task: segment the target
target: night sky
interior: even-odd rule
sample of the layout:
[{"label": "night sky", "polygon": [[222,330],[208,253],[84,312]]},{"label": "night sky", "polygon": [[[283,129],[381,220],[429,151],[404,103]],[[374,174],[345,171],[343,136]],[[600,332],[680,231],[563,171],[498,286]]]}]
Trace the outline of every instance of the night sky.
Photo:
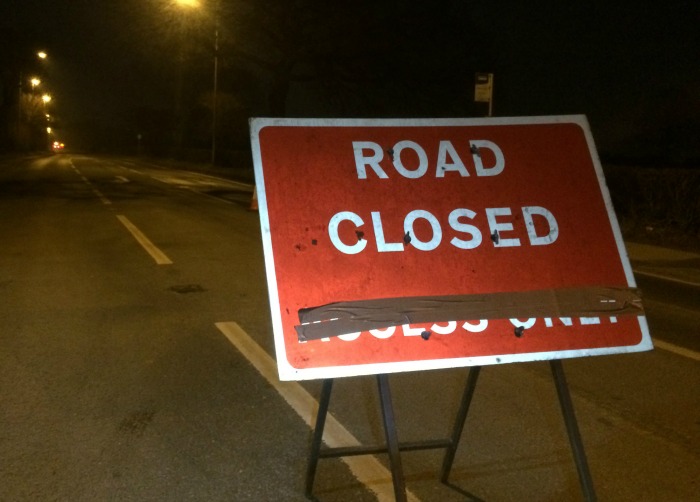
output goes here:
[{"label": "night sky", "polygon": [[[473,112],[473,76],[476,71],[495,73],[494,114],[504,116],[584,113],[589,117],[599,148],[605,151],[627,151],[642,142],[669,141],[669,135],[688,136],[678,140],[689,156],[697,155],[698,118],[700,114],[700,13],[697,0],[637,1],[542,1],[492,0],[479,2],[459,1],[369,1],[336,2],[345,19],[335,26],[319,6],[335,2],[264,0],[220,0],[228,15],[221,18],[221,85],[243,100],[247,114],[273,115],[264,99],[250,91],[270,84],[261,66],[235,53],[242,49],[269,62],[278,57],[253,40],[277,28],[261,5],[279,12],[281,4],[302,6],[286,19],[318,46],[310,49],[315,67],[334,66],[326,82],[305,84],[303,77],[289,88],[288,115],[368,116],[372,113],[382,116],[465,116]],[[46,49],[50,56],[46,84],[55,96],[54,110],[68,125],[89,119],[126,124],[137,107],[172,107],[177,53],[176,21],[169,0],[74,0],[62,2],[43,0],[4,0],[0,5],[0,28],[11,37],[2,50]],[[345,105],[319,106],[337,80],[344,80],[344,93],[363,92],[368,85],[389,95],[404,93],[403,107],[353,107],[353,99],[336,99]],[[191,65],[185,77],[205,89],[211,82],[210,54],[200,50],[199,65]],[[201,45],[211,41],[201,34],[188,37]],[[303,9],[322,11],[305,18]],[[320,45],[333,48],[325,55]],[[247,26],[239,25],[246,13]]]}]

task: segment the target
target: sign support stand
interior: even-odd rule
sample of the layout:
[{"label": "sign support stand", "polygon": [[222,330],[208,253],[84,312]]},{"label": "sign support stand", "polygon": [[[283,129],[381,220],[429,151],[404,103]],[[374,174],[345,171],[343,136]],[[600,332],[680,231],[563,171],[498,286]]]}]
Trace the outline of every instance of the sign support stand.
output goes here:
[{"label": "sign support stand", "polygon": [[386,441],[386,445],[370,446],[340,447],[321,449],[322,436],[329,405],[333,379],[325,379],[323,383],[309,461],[307,466],[306,489],[306,497],[313,499],[312,493],[317,464],[320,458],[333,458],[356,455],[363,455],[379,453],[388,453],[389,457],[396,502],[406,502],[405,484],[400,455],[400,450],[411,450],[446,447],[445,440],[436,446],[433,442],[420,442],[399,444],[388,378],[387,374],[378,374],[377,380]]},{"label": "sign support stand", "polygon": [[[408,451],[445,448],[440,478],[442,483],[461,492],[467,493],[449,482],[449,477],[479,376],[481,367],[470,367],[460,405],[450,438],[400,443],[398,439],[388,377],[385,373],[377,375],[380,402],[386,441],[386,445],[352,446],[344,447],[322,448],[323,432],[328,411],[333,383],[333,379],[325,379],[323,383],[307,469],[305,495],[312,500],[316,500],[312,493],[318,461],[322,458],[335,458],[348,456],[387,453],[389,458],[395,497],[396,502],[406,502],[406,492],[400,454],[401,451]],[[561,360],[551,360],[550,366],[583,494],[586,502],[596,502],[597,498],[595,492]]]},{"label": "sign support stand", "polygon": [[597,500],[585,453],[571,399],[561,360],[551,360],[550,365],[569,439],[577,469],[579,479],[584,497],[587,502],[594,502]]},{"label": "sign support stand", "polygon": [[443,461],[441,472],[441,482],[448,484],[448,480],[461,436],[475,390],[481,368],[477,366],[470,368],[461,404],[453,427],[451,444],[447,447]]}]

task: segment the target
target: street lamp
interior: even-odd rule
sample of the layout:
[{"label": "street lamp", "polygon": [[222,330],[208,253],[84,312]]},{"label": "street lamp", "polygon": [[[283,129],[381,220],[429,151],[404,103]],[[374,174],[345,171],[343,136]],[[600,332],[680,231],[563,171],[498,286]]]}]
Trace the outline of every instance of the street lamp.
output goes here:
[{"label": "street lamp", "polygon": [[[21,68],[19,71],[18,93],[17,108],[17,146],[21,148],[22,127],[23,103],[24,82],[25,76]],[[30,81],[33,91],[36,86],[42,82],[34,76]],[[35,54],[39,59],[44,60],[48,58],[47,53],[43,51],[40,51]]]},{"label": "street lamp", "polygon": [[[216,156],[216,139],[217,117],[218,72],[219,33],[219,0],[214,0],[213,12],[214,20],[214,48],[213,75],[213,92],[212,115],[211,152],[211,165],[215,164]],[[200,8],[202,3],[198,0],[175,0],[175,3],[186,8]]]}]

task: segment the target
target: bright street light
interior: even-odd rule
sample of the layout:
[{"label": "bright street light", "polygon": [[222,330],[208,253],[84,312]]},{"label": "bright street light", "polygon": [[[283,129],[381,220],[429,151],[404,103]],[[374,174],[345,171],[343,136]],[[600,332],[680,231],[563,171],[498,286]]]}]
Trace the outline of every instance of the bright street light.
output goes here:
[{"label": "bright street light", "polygon": [[41,98],[44,103],[48,104],[52,99],[52,97],[48,94],[44,94]]},{"label": "bright street light", "polygon": [[175,3],[182,6],[190,8],[197,8],[201,6],[201,2],[198,0],[175,0]]},{"label": "bright street light", "polygon": [[39,78],[35,77],[31,79],[30,82],[33,88],[40,84],[41,82],[41,80]]},{"label": "bright street light", "polygon": [[41,59],[46,59],[47,57],[47,53],[43,51],[39,51],[37,54],[37,56]]}]

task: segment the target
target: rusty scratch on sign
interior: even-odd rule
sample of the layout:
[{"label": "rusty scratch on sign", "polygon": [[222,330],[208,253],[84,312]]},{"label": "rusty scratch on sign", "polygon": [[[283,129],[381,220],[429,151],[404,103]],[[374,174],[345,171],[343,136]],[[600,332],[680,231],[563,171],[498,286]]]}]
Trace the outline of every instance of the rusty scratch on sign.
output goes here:
[{"label": "rusty scratch on sign", "polygon": [[314,340],[344,334],[399,325],[451,321],[465,319],[502,319],[528,317],[582,317],[630,315],[644,315],[640,292],[634,288],[601,286],[582,288],[462,295],[391,298],[332,303],[298,310],[300,324],[294,327],[300,341]]}]

